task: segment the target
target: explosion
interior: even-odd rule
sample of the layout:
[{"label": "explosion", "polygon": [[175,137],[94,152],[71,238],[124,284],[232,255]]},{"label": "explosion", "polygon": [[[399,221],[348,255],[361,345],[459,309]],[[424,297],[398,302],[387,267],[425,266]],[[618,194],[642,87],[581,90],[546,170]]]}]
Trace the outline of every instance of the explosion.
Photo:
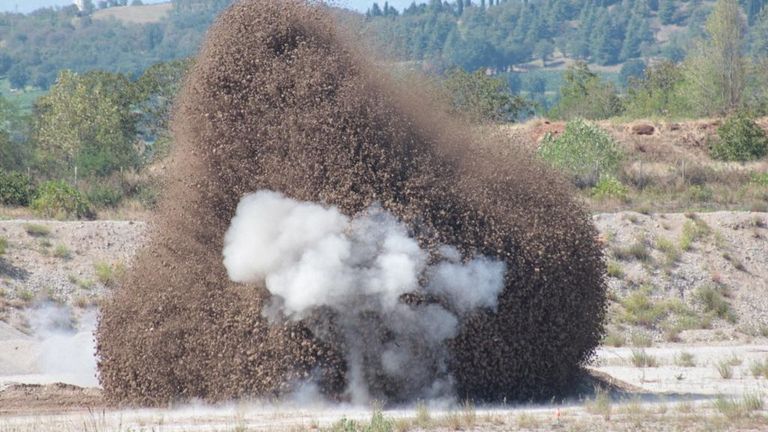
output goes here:
[{"label": "explosion", "polygon": [[229,8],[214,25],[181,94],[174,120],[175,143],[164,195],[153,226],[152,237],[102,311],[97,332],[100,379],[106,395],[114,401],[153,405],[193,398],[217,401],[246,397],[281,397],[311,382],[327,398],[362,403],[372,399],[400,402],[421,398],[458,396],[478,401],[546,399],[568,390],[600,341],[605,310],[604,266],[595,228],[562,179],[522,146],[475,136],[461,120],[445,117],[418,97],[406,94],[375,68],[337,27],[327,7],[296,1],[245,0]]}]

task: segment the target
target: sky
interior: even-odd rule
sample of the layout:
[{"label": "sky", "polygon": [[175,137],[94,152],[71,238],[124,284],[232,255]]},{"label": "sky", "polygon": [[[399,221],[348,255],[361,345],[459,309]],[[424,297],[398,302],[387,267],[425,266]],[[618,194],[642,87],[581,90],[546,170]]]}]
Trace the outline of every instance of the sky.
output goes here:
[{"label": "sky", "polygon": [[[74,3],[70,0],[0,0],[0,12],[17,12],[26,13],[42,7],[61,6],[66,6]],[[372,5],[373,0],[335,0],[334,2],[338,5],[363,12]],[[411,4],[412,0],[389,0],[389,4],[401,10]],[[168,0],[143,0],[145,4],[156,3],[161,3]],[[384,0],[380,0],[380,6],[383,6]],[[416,3],[425,1],[422,0]]]}]

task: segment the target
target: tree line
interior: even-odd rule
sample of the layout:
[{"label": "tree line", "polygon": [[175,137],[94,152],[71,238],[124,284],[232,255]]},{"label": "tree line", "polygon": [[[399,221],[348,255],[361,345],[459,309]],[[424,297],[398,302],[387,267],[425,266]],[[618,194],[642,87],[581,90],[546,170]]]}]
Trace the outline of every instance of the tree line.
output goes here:
[{"label": "tree line", "polygon": [[[443,69],[457,66],[469,71],[485,67],[503,71],[515,65],[540,60],[545,64],[556,50],[567,57],[601,65],[613,65],[640,58],[662,58],[674,61],[681,61],[702,33],[712,5],[699,0],[568,0],[514,1],[500,0],[454,0],[450,2],[432,0],[427,4],[414,4],[400,12],[385,2],[383,8],[376,2],[367,12],[363,30],[374,42],[377,49],[396,59],[424,61],[430,68]],[[755,56],[766,48],[765,30],[768,26],[768,16],[764,13],[767,0],[745,0],[742,5],[748,29],[747,52]],[[657,34],[663,27],[671,35],[662,42]]]}]

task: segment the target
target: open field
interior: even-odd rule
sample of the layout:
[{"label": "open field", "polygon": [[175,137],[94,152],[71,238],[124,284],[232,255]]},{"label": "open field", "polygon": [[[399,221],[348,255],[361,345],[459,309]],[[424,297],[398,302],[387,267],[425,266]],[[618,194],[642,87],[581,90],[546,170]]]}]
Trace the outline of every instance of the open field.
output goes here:
[{"label": "open field", "polygon": [[172,9],[173,5],[169,2],[165,3],[137,6],[112,7],[95,11],[92,19],[101,20],[113,18],[125,22],[137,24],[144,24],[158,22],[167,16]]}]

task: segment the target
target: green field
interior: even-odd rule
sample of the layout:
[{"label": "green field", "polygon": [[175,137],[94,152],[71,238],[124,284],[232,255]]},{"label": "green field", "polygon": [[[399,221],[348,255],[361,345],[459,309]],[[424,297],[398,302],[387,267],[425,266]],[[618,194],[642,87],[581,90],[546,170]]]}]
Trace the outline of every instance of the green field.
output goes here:
[{"label": "green field", "polygon": [[6,99],[17,105],[25,111],[31,111],[31,110],[36,99],[45,93],[45,91],[29,87],[24,90],[11,90],[10,85],[7,79],[0,79],[0,94]]}]

